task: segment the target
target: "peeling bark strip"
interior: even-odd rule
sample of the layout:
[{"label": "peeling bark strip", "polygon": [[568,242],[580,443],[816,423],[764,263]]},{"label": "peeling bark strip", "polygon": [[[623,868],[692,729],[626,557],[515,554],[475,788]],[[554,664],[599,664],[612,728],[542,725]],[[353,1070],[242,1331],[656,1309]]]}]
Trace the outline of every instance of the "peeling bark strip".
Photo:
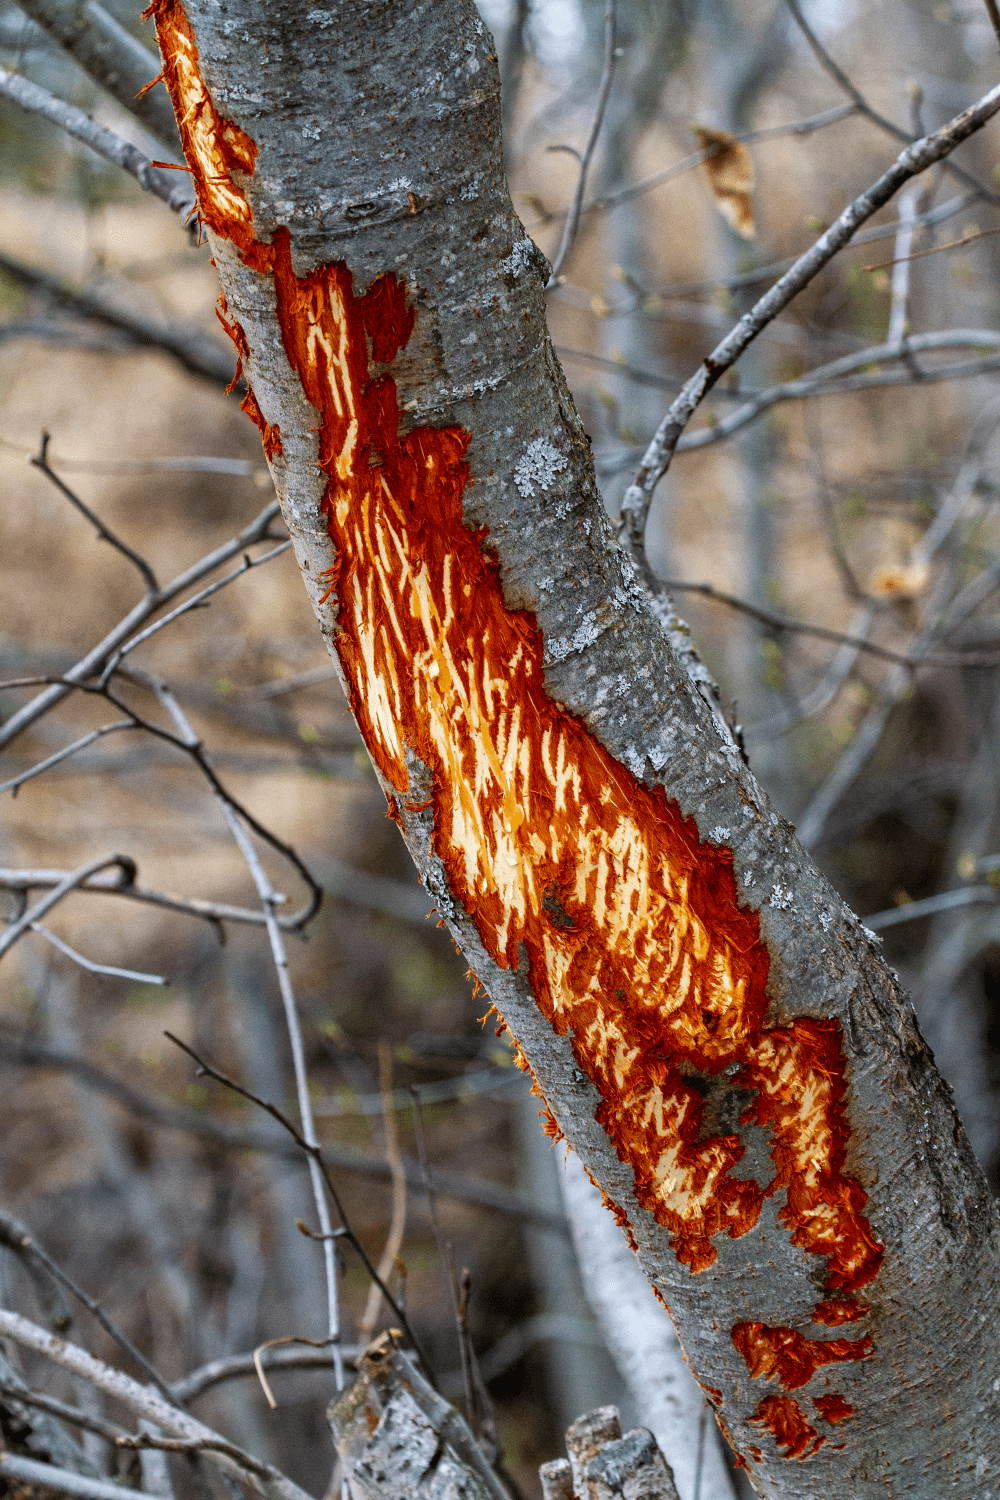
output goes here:
[{"label": "peeling bark strip", "polygon": [[[608,534],[581,428],[545,339],[536,252],[515,219],[499,173],[494,57],[473,8],[456,0],[295,11],[276,1],[157,0],[153,7],[169,86],[225,290],[221,313],[252,387],[243,406],[260,428],[305,579],[381,780],[423,876],[531,1066],[555,1132],[567,1135],[607,1197],[677,1321],[690,1359],[767,1495],[883,1494],[890,1475],[926,1473],[976,1496],[996,1491],[996,1423],[983,1427],[997,1345],[976,1328],[984,1364],[943,1395],[911,1320],[949,1278],[999,1279],[991,1205],[890,976],[711,724]],[[906,1369],[930,1425],[948,1423],[947,1456],[922,1454],[925,1432],[895,1434],[886,1371]],[[856,1336],[824,1336],[822,1328],[861,1322]]]}]

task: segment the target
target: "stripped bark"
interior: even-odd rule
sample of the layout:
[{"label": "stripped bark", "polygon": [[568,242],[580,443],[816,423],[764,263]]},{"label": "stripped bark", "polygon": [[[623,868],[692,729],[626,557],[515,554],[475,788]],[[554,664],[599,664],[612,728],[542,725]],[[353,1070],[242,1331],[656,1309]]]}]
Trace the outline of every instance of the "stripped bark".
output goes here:
[{"label": "stripped bark", "polygon": [[1000,1474],[997,1426],[999,1226],[995,1207],[906,1001],[874,944],[777,817],[674,655],[598,501],[588,444],[547,337],[541,291],[548,268],[513,212],[502,174],[496,56],[471,0],[292,7],[283,0],[154,0],[160,47],[224,292],[223,313],[250,381],[245,408],[258,424],[309,594],[396,819],[428,888],[534,1073],[553,1134],[565,1134],[613,1207],[678,1327],[688,1360],[764,1496],[995,1495]]}]

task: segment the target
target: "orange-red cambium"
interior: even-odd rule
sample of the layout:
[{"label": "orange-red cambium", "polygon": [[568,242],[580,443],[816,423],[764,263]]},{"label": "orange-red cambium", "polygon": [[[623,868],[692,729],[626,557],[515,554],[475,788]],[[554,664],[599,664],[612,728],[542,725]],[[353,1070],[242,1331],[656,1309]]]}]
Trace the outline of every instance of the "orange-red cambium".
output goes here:
[{"label": "orange-red cambium", "polygon": [[[768,957],[757,912],[739,902],[731,851],[685,816],[662,788],[642,781],[545,687],[543,634],[532,612],[507,606],[497,561],[462,513],[471,441],[461,426],[402,426],[392,363],[412,338],[416,313],[403,276],[383,271],[358,295],[350,267],[340,260],[297,274],[287,227],[258,239],[245,187],[255,170],[257,145],[241,127],[221,118],[201,75],[196,40],[180,0],[155,0],[153,7],[168,85],[198,189],[201,218],[217,238],[231,243],[247,270],[272,282],[284,352],[317,419],[325,515],[334,556],[323,601],[335,623],[334,644],[359,726],[391,802],[433,811],[433,847],[454,898],[473,920],[482,947],[499,969],[526,968],[536,1003],[557,1033],[570,1037],[576,1062],[601,1097],[596,1118],[633,1175],[635,1198],[669,1234],[672,1251],[694,1277],[717,1262],[716,1237],[742,1238],[759,1223],[767,1199],[781,1194],[778,1219],[795,1246],[817,1259],[812,1333],[748,1316],[727,1331],[751,1379],[779,1387],[761,1395],[754,1418],[787,1458],[806,1459],[849,1424],[855,1407],[829,1389],[806,1406],[809,1385],[821,1367],[868,1360],[876,1349],[870,1334],[826,1337],[821,1329],[864,1322],[871,1305],[856,1295],[878,1277],[885,1249],[866,1218],[867,1193],[846,1167],[848,1074],[840,1020],[805,1016],[768,1026]],[[766,1131],[773,1174],[764,1183],[738,1172],[746,1150],[739,1134],[707,1130],[703,1081],[723,1074],[748,1097],[740,1122]],[[260,429],[268,458],[281,455],[283,438],[250,389],[242,405]],[[413,755],[430,773],[431,798],[411,802]],[[239,321],[224,303],[220,315],[243,361],[248,345]]]}]

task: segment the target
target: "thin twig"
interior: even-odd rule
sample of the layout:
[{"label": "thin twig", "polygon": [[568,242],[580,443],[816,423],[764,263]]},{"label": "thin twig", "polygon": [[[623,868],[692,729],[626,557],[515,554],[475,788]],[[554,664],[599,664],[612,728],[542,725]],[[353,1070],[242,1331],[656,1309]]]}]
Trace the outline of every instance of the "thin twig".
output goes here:
[{"label": "thin twig", "polygon": [[[338,1359],[340,1354],[338,1333],[324,1339],[318,1339],[297,1335],[286,1335],[266,1340],[252,1352],[253,1369],[270,1409],[275,1410],[278,1405],[265,1374],[262,1361],[263,1354],[277,1346],[289,1344],[306,1346],[313,1349],[325,1349],[334,1345],[330,1362],[336,1370],[342,1367],[342,1358]],[[297,1221],[297,1227],[309,1237],[322,1241],[332,1241],[346,1233],[343,1229],[321,1234],[313,1234],[301,1221]]]},{"label": "thin twig", "polygon": [[149,1496],[142,1491],[119,1485],[114,1482],[83,1475],[51,1464],[9,1453],[4,1451],[0,1456],[0,1478],[12,1483],[11,1488],[16,1492],[68,1495],[77,1500],[150,1500]]},{"label": "thin twig", "polygon": [[984,0],[985,7],[998,42],[1000,44],[1000,9],[998,9],[997,0]]},{"label": "thin twig", "polygon": [[155,1388],[142,1385],[130,1377],[98,1360],[78,1346],[51,1334],[17,1313],[0,1308],[0,1335],[37,1352],[118,1400],[170,1436],[193,1441],[210,1457],[235,1472],[266,1500],[308,1500],[303,1491],[275,1467],[262,1464],[181,1409],[172,1395],[165,1400]]},{"label": "thin twig", "polygon": [[898,203],[898,227],[895,245],[895,258],[891,285],[889,322],[885,343],[899,350],[901,357],[909,355],[909,344],[906,338],[909,328],[909,306],[910,284],[909,263],[920,190],[915,186],[901,194]]},{"label": "thin twig", "polygon": [[[806,20],[798,0],[785,0],[798,27],[821,67],[853,102],[858,111],[879,128],[900,142],[913,143],[914,137],[874,109],[824,47]],[[979,198],[1000,205],[1000,194],[993,192],[972,175],[954,163],[946,162],[946,170],[975,190]]]},{"label": "thin twig", "polygon": [[9,716],[0,728],[0,750],[12,742],[19,734],[70,693],[76,685],[101,672],[109,658],[132,633],[165,606],[224,563],[258,541],[279,539],[270,535],[271,524],[281,514],[277,500],[269,503],[242,532],[199,560],[154,594],[143,599],[94,647],[61,677],[42,679],[51,685],[19,710]]},{"label": "thin twig", "polygon": [[20,1221],[0,1210],[0,1243],[10,1244],[20,1252],[28,1253],[45,1267],[49,1274],[89,1311],[109,1336],[144,1372],[164,1398],[174,1404],[175,1399],[155,1368],[106,1314],[100,1304],[87,1293],[54,1261]]},{"label": "thin twig", "polygon": [[[400,1150],[392,1087],[392,1049],[384,1039],[380,1039],[378,1049],[381,1111],[387,1155],[392,1168],[392,1203],[390,1227],[378,1268],[380,1276],[387,1283],[400,1255],[405,1229],[407,1193],[406,1175]],[[378,1288],[373,1284],[370,1289],[366,1305],[358,1325],[358,1337],[361,1345],[370,1343],[375,1327],[381,1301]]]},{"label": "thin twig", "polygon": [[116,1424],[28,1388],[0,1381],[0,1393],[13,1397],[27,1405],[35,1407],[103,1438],[117,1449],[128,1451],[159,1450],[170,1452],[217,1452],[224,1453],[262,1478],[270,1477],[267,1466],[257,1462],[225,1439],[166,1438],[147,1432],[133,1434]]},{"label": "thin twig", "polygon": [[[164,893],[136,885],[115,884],[96,876],[76,887],[79,892],[115,896],[205,920],[217,927],[226,922],[248,925],[265,926],[265,918],[262,911],[229,904]],[[48,869],[17,869],[0,868],[0,889],[21,893],[36,889],[52,888],[65,878],[68,872]],[[277,918],[284,931],[296,930],[296,917],[289,916]]]},{"label": "thin twig", "polygon": [[948,910],[976,904],[996,905],[1000,900],[1000,892],[995,887],[987,885],[959,887],[927,898],[906,902],[900,906],[881,911],[861,918],[862,924],[872,931],[879,931],[889,927],[916,920]]},{"label": "thin twig", "polygon": [[[125,334],[130,342],[138,346],[163,349],[189,371],[224,387],[229,386],[233,372],[233,355],[199,329],[179,323],[175,318],[161,322],[135,309],[123,306],[99,289],[79,290],[40,270],[4,254],[0,254],[0,268],[17,283],[43,295],[46,300],[69,310],[74,314]],[[258,473],[262,466],[258,463],[253,466]]]},{"label": "thin twig", "polygon": [[43,431],[38,452],[29,461],[33,467],[37,468],[89,522],[95,526],[97,538],[105,541],[135,566],[143,578],[150,595],[156,594],[159,586],[152,569],[146,560],[112,532],[72,489],[68,486],[51,467],[48,461],[48,452],[50,433]]},{"label": "thin twig", "polygon": [[[223,816],[252,876],[261,900],[273,961],[278,979],[292,1058],[302,1135],[311,1149],[308,1159],[310,1180],[321,1233],[329,1235],[332,1228],[320,1167],[316,1155],[318,1148],[309,1089],[304,1047],[297,1006],[291,982],[282,932],[275,918],[273,889],[254,848],[237,815],[226,801],[220,798],[219,803]],[[323,1247],[327,1300],[327,1330],[329,1342],[334,1343],[335,1374],[337,1390],[344,1388],[343,1366],[336,1348],[340,1336],[336,1257],[333,1243],[327,1238]]]},{"label": "thin twig", "polygon": [[978,240],[1000,234],[1000,227],[992,229],[965,234],[958,239],[889,260],[864,266],[864,272],[872,272],[910,262],[957,248],[963,248]]},{"label": "thin twig", "polygon": [[108,92],[170,151],[180,153],[180,144],[176,122],[166,88],[149,88],[157,77],[158,58],[96,0],[88,0],[83,4],[73,3],[55,4],[50,0],[26,0],[22,8],[104,89]]},{"label": "thin twig", "polygon": [[763,722],[745,726],[744,735],[748,745],[768,743],[785,734],[806,719],[819,713],[833,701],[853,670],[861,650],[860,643],[865,640],[875,615],[873,602],[865,601],[856,612],[849,632],[850,642],[841,646],[820,682],[798,702],[794,710],[783,713]]},{"label": "thin twig", "polygon": [[[0,794],[9,791],[16,795],[19,788],[31,780],[90,746],[107,735],[121,731],[134,729],[138,727],[132,718],[104,725],[74,741],[40,762],[14,777],[0,784]],[[8,684],[0,684],[1,689]]]},{"label": "thin twig", "polygon": [[[318,911],[323,899],[323,889],[294,848],[257,819],[228,789],[219,777],[202,743],[188,726],[183,733],[174,733],[140,714],[118,696],[108,684],[73,681],[66,675],[59,678],[45,676],[0,684],[5,687],[42,683],[59,684],[78,692],[101,697],[117,709],[129,715],[134,725],[188,755],[202,772],[216,797],[246,822],[253,831],[292,864],[310,891],[309,899],[290,924],[300,930]],[[145,672],[133,669],[128,673],[118,672],[125,679],[149,690],[174,718],[180,711],[179,706],[162,681]],[[0,955],[5,951],[0,938]]]},{"label": "thin twig", "polygon": [[[723,149],[719,144],[713,144],[692,153],[649,177],[594,199],[584,205],[584,212],[595,210],[612,210],[642,195],[709,160]],[[806,135],[849,118],[859,111],[854,103],[836,107],[787,125],[768,127],[733,134],[733,141],[747,144],[797,135]]]},{"label": "thin twig", "polygon": [[[821,396],[831,396],[912,383],[936,383],[987,374],[1000,368],[1000,355],[991,355],[977,360],[920,368],[918,376],[906,362],[906,355],[920,351],[963,346],[1000,347],[1000,335],[992,330],[941,330],[909,337],[905,349],[887,344],[842,357],[799,378],[760,391],[743,405],[713,423],[693,432],[684,432],[676,444],[676,452],[685,452],[722,442],[770,408],[785,401]],[[872,371],[851,375],[846,372],[865,366],[889,361],[902,361],[902,368],[885,371]]]},{"label": "thin twig", "polygon": [[48,943],[83,969],[96,975],[161,986],[169,986],[170,981],[164,976],[102,964],[86,957],[78,952],[39,922],[32,922],[31,930],[44,938]]},{"label": "thin twig", "polygon": [[[170,1104],[144,1094],[78,1055],[13,1034],[5,1027],[0,1064],[59,1069],[73,1073],[85,1086],[106,1095],[136,1116],[162,1127],[177,1130],[234,1150],[253,1151],[290,1160],[301,1160],[301,1147],[292,1140],[242,1128],[207,1116],[204,1111]],[[569,1231],[563,1215],[550,1211],[502,1185],[435,1169],[431,1177],[432,1188],[441,1197],[452,1198],[565,1236]],[[393,1171],[389,1162],[345,1146],[329,1144],[323,1148],[325,1161],[334,1168],[391,1183]],[[418,1163],[404,1156],[408,1188],[419,1195],[426,1191]]]},{"label": "thin twig", "polygon": [[[616,35],[617,0],[606,0],[604,23],[604,57],[596,110],[588,140],[583,153],[579,158],[579,172],[573,201],[566,220],[547,286],[556,286],[563,266],[573,247],[579,225],[587,176],[600,133],[612,84],[617,58]],[[568,149],[563,146],[549,149]]]},{"label": "thin twig", "polygon": [[[318,1348],[284,1347],[266,1350],[266,1355],[259,1350],[223,1357],[198,1368],[182,1379],[173,1383],[171,1389],[176,1399],[186,1405],[216,1385],[232,1380],[259,1376],[259,1366],[263,1366],[272,1374],[281,1370],[316,1369],[333,1369],[333,1354],[327,1349]],[[345,1363],[352,1366],[363,1351],[361,1344],[354,1346],[340,1345],[340,1351]]]},{"label": "thin twig", "polygon": [[413,1085],[410,1089],[414,1112],[414,1127],[420,1168],[424,1184],[439,1259],[449,1290],[457,1332],[468,1418],[471,1424],[475,1424],[476,1404],[463,1327],[454,1262],[450,1246],[445,1243],[438,1217],[435,1197],[430,1178],[419,1087]]},{"label": "thin twig", "polygon": [[92,859],[67,876],[45,896],[13,922],[0,935],[0,957],[10,949],[29,928],[89,877],[101,870],[114,866],[121,870],[123,883],[130,883],[135,877],[135,863],[127,856],[115,854]]},{"label": "thin twig", "polygon": [[[656,289],[653,294],[664,301],[682,299],[700,293],[718,290],[737,290],[758,284],[763,281],[774,279],[795,263],[797,257],[792,255],[731,277],[676,284]],[[976,194],[966,193],[957,196],[919,216],[915,223],[915,228],[933,227],[962,212],[976,200]],[[852,247],[896,237],[897,225],[890,224],[869,227],[858,232],[852,240]]]},{"label": "thin twig", "polygon": [[1000,84],[974,105],[936,132],[907,147],[888,170],[846,208],[830,228],[814,244],[742,318],[689,379],[669,409],[647,449],[634,481],[622,501],[621,534],[644,581],[652,574],[645,552],[644,534],[653,492],[668,468],[685,428],[706,395],[762,331],[851,239],[859,226],[889,201],[903,184],[943,158],[1000,111]]},{"label": "thin twig", "polygon": [[[281,929],[274,913],[278,898],[240,818],[227,795],[217,790],[216,795],[221,812],[254,881],[260,898],[279,986],[290,1045],[303,1138],[312,1149],[308,1158],[309,1176],[321,1231],[325,1238],[323,1248],[327,1306],[327,1342],[334,1345],[335,1384],[339,1392],[345,1387],[343,1364],[337,1348],[340,1338],[336,1256],[331,1237],[331,1224],[321,1168],[316,1156],[318,1145],[313,1117],[302,1032]],[[158,683],[155,688],[160,701],[167,708],[186,743],[197,746],[197,738],[180,706],[164,684]],[[259,1374],[269,1400],[273,1403],[263,1372]],[[258,827],[253,819],[247,818],[251,826]]]},{"label": "thin twig", "polygon": [[[880,741],[892,711],[910,688],[910,670],[900,666],[894,666],[877,701],[867,711],[853,740],[821,786],[816,790],[797,824],[797,836],[806,849],[812,849],[820,840],[830,814],[865,766]],[[1000,561],[994,560],[951,601],[942,605],[941,595],[946,586],[945,578],[938,585],[928,605],[931,617],[914,639],[912,655],[923,655],[943,630],[952,630],[967,611],[978,606],[983,597],[984,579],[990,588],[1000,581]],[[964,463],[950,493],[942,504],[918,551],[921,561],[929,561],[934,552],[942,546],[972,493],[982,461],[981,457]]]},{"label": "thin twig", "polygon": [[[218,789],[216,795],[222,815],[255,883],[261,903],[281,996],[291,1051],[303,1137],[312,1149],[308,1158],[309,1175],[321,1231],[326,1238],[323,1248],[327,1303],[327,1342],[334,1344],[335,1383],[338,1391],[344,1388],[343,1364],[336,1347],[340,1336],[336,1257],[330,1238],[331,1225],[321,1169],[314,1153],[318,1146],[313,1117],[301,1027],[281,929],[275,914],[278,898],[229,795]],[[200,750],[199,741],[178,702],[161,681],[153,684],[157,697],[170,714],[186,745]],[[202,750],[201,755],[207,775],[210,768]],[[251,826],[260,829],[255,820],[247,818]]]},{"label": "thin twig", "polygon": [[108,680],[125,656],[162,629],[190,611],[204,607],[208,599],[250,570],[263,565],[284,554],[293,544],[288,539],[256,559],[245,554],[239,567],[199,592],[125,643],[110,659],[101,677],[102,683]]},{"label": "thin twig", "polygon": [[193,190],[185,172],[164,171],[141,151],[105,127],[98,124],[86,113],[19,75],[0,67],[0,96],[5,96],[28,113],[42,116],[88,147],[101,157],[132,175],[146,191],[157,197],[175,212],[188,215],[196,205]]},{"label": "thin twig", "polygon": [[741,599],[710,584],[668,579],[661,582],[670,591],[695,593],[745,614],[770,628],[786,633],[803,634],[842,645],[903,667],[944,666],[992,665],[1000,663],[1000,651],[986,652],[970,649],[969,653],[918,652],[897,652],[862,637],[797,620],[791,617]]},{"label": "thin twig", "polygon": [[696,1460],[694,1483],[693,1500],[701,1500],[702,1479],[705,1449],[706,1428],[708,1405],[707,1401],[703,1401],[699,1414]]},{"label": "thin twig", "polygon": [[197,1052],[170,1032],[165,1030],[164,1035],[189,1056],[196,1064],[200,1075],[207,1076],[261,1108],[280,1124],[291,1136],[301,1151],[317,1161],[341,1222],[345,1237],[358,1254],[368,1274],[378,1286],[426,1369],[432,1369],[414,1334],[406,1316],[378,1275],[377,1271],[350,1225],[338,1192],[330,1176],[321,1146],[310,1144],[285,1113],[275,1105],[257,1095],[201,1058]]}]

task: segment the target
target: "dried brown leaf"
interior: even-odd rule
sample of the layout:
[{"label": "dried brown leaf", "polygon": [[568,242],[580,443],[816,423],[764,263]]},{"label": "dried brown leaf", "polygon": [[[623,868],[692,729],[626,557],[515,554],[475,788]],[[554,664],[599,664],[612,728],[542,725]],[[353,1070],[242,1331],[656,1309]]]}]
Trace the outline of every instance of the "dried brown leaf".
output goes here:
[{"label": "dried brown leaf", "polygon": [[700,126],[692,126],[693,133],[700,139],[703,148],[716,147],[715,151],[702,165],[720,213],[735,231],[745,239],[753,239],[755,235],[752,201],[752,195],[755,183],[753,163],[747,147],[727,132]]}]

